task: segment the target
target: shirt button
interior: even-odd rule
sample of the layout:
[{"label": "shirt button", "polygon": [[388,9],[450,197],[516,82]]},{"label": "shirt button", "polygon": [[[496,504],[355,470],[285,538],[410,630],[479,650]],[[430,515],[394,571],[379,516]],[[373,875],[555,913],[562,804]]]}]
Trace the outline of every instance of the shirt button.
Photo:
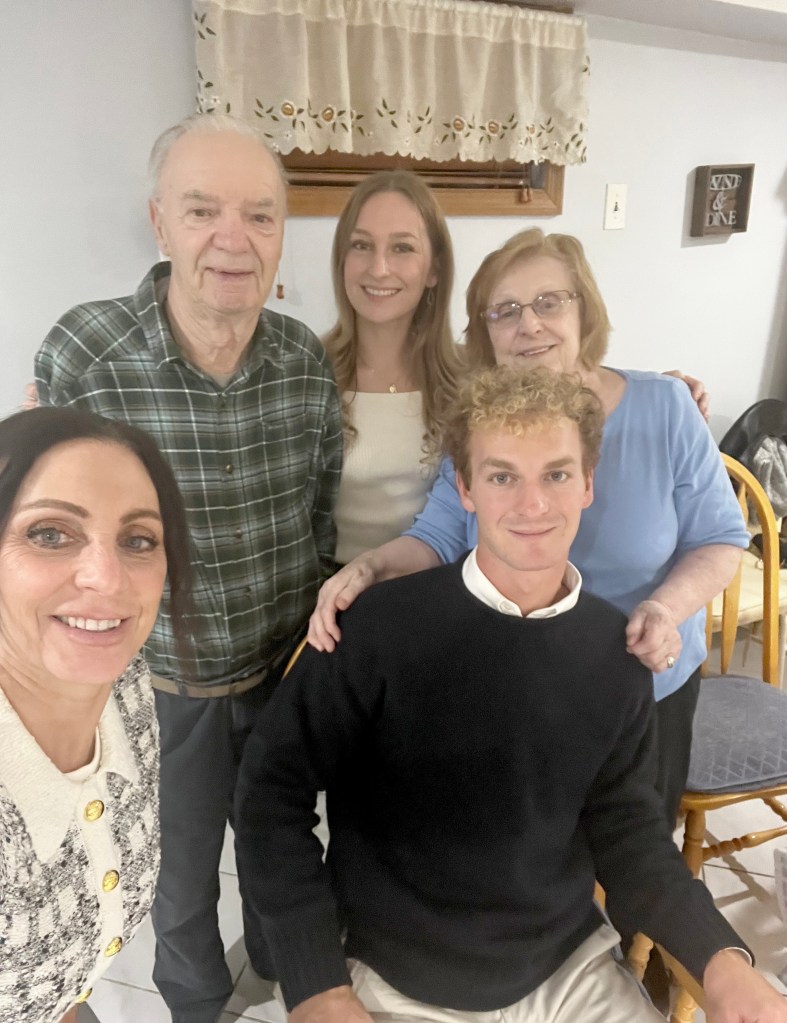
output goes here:
[{"label": "shirt button", "polygon": [[86,990],[75,999],[75,1004],[80,1004],[86,1002],[92,993],[93,988],[89,988]]},{"label": "shirt button", "polygon": [[511,614],[514,610],[514,604],[507,600],[502,600],[499,605],[499,609],[501,612]]},{"label": "shirt button", "polygon": [[85,807],[84,812],[84,816],[87,821],[93,822],[99,819],[103,814],[105,809],[104,804],[101,800],[95,799],[97,800],[91,800]]},{"label": "shirt button", "polygon": [[123,941],[121,937],[114,937],[104,950],[104,955],[107,957],[111,957],[119,953],[123,945]]},{"label": "shirt button", "polygon": [[225,465],[224,470],[227,475],[229,475],[233,474],[234,470],[234,466],[232,463],[228,463],[230,464]]},{"label": "shirt button", "polygon": [[239,528],[234,530],[234,536],[236,539],[240,539],[243,537],[243,533],[242,529]]},{"label": "shirt button", "polygon": [[102,880],[102,890],[107,893],[110,892],[116,888],[119,882],[120,878],[119,872],[115,870],[111,870],[106,872]]}]

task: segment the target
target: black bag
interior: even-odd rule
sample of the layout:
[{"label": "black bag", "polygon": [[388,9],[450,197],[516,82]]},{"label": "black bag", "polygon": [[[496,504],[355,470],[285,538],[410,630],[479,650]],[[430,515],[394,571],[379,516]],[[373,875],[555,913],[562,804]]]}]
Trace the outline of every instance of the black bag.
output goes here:
[{"label": "black bag", "polygon": [[775,437],[787,441],[787,403],[779,399],[769,398],[758,401],[748,408],[732,425],[719,443],[719,450],[744,464],[749,470],[753,471],[753,456],[765,437]]},{"label": "black bag", "polygon": [[755,403],[743,413],[722,438],[719,447],[722,452],[735,458],[753,473],[762,485],[773,507],[777,518],[784,518],[787,514],[787,403],[779,399],[769,398]]}]

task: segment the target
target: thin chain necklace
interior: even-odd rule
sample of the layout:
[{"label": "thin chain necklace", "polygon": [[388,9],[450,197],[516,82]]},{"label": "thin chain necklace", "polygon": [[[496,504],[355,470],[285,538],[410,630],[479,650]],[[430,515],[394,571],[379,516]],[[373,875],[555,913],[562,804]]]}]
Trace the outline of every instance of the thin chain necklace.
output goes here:
[{"label": "thin chain necklace", "polygon": [[[393,394],[399,393],[399,388],[398,383],[404,375],[401,373],[397,375],[396,379],[387,386],[388,393]],[[376,377],[376,369],[365,364],[361,364],[359,360],[359,366],[372,377]],[[357,388],[357,368],[356,370],[356,390]]]}]

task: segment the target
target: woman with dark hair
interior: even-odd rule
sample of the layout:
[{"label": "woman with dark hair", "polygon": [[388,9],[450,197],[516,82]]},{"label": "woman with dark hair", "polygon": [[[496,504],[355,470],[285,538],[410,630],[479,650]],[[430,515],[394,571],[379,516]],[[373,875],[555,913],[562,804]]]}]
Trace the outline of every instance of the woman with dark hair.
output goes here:
[{"label": "woman with dark hair", "polygon": [[191,570],[184,508],[172,472],[148,435],[126,424],[70,408],[42,408],[19,413],[0,422],[0,820],[3,837],[0,847],[0,1019],[4,1023],[74,1023],[75,1008],[145,918],[153,898],[159,858],[158,793],[158,734],[149,672],[139,653],[156,618],[166,580],[170,584],[167,605],[182,652],[188,650]]}]

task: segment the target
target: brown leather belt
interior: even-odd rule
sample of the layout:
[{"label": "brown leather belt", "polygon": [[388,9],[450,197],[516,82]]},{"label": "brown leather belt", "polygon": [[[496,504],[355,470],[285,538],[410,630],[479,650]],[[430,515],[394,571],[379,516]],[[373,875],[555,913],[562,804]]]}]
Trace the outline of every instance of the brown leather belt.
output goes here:
[{"label": "brown leather belt", "polygon": [[200,698],[215,698],[240,695],[252,689],[262,682],[268,676],[268,668],[238,680],[224,684],[200,686],[161,677],[151,673],[151,679],[154,689],[176,695]]},{"label": "brown leather belt", "polygon": [[282,663],[292,653],[292,646],[288,645],[274,656],[269,665],[259,671],[232,682],[215,685],[197,685],[161,677],[151,672],[151,679],[153,688],[170,694],[198,698],[216,698],[240,695],[249,691],[265,681],[269,674]]}]

